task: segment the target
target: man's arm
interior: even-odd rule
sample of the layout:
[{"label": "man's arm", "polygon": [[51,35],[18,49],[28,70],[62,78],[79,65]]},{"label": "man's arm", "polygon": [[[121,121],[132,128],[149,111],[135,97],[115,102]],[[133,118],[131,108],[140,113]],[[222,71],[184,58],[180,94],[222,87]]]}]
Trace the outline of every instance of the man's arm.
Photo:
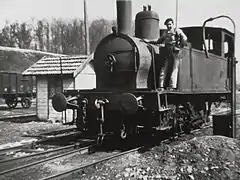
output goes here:
[{"label": "man's arm", "polygon": [[144,40],[145,42],[153,44],[160,44],[161,40],[160,42],[160,38],[154,41],[152,41],[145,39]]},{"label": "man's arm", "polygon": [[152,44],[159,44],[163,43],[163,42],[165,38],[165,34],[163,34],[160,38],[154,41],[150,41],[145,39],[144,41],[145,41]]},{"label": "man's arm", "polygon": [[187,37],[181,29],[177,29],[177,32],[180,37],[181,41],[182,42],[180,42],[182,46],[188,45],[187,44]]}]

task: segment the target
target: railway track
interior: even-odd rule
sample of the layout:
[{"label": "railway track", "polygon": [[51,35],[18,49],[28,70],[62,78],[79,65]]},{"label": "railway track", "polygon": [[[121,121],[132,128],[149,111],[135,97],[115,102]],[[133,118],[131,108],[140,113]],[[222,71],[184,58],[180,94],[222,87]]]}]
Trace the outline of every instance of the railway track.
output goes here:
[{"label": "railway track", "polygon": [[34,140],[29,143],[24,143],[20,145],[12,146],[8,148],[6,148],[0,149],[0,156],[5,154],[8,152],[13,152],[20,151],[23,149],[35,149],[41,145],[42,144],[51,144],[63,143],[63,140],[67,141],[67,140],[71,141],[71,139],[77,138],[81,138],[81,133],[76,131],[70,131],[73,129],[68,129],[66,130],[61,130],[57,131],[49,132],[42,134],[37,135],[23,136],[26,137],[33,137],[38,139],[39,140]]},{"label": "railway track", "polygon": [[[13,177],[22,177],[21,173],[22,174],[29,173],[27,169],[32,169],[30,168],[38,169],[37,167],[46,163],[54,163],[58,159],[66,159],[71,165],[71,157],[77,155],[82,155],[89,152],[89,150],[95,145],[94,143],[90,145],[82,148],[78,144],[70,145],[65,147],[61,147],[54,150],[44,151],[46,152],[41,152],[35,155],[31,155],[25,158],[24,157],[0,161],[0,168],[1,164],[5,164],[5,169],[0,171],[0,177],[5,175],[11,178],[13,173]],[[50,179],[57,179],[70,176],[75,173],[86,168],[94,166],[98,164],[118,157],[129,153],[138,151],[142,149],[143,151],[146,147],[147,151],[150,148],[143,145],[139,146],[139,147],[128,150],[121,152],[108,153],[103,155],[97,156],[98,152],[93,154],[92,156],[87,155],[83,157],[76,157],[76,159],[80,159],[78,163],[78,164],[71,168],[62,169],[57,173],[43,173],[36,178],[39,179],[45,180]],[[191,138],[197,134],[203,129],[197,129],[192,131],[190,135],[184,135],[176,136],[172,139],[165,139],[159,143],[165,143],[167,144],[173,141],[180,141],[185,140]],[[32,160],[25,161],[22,165],[21,162],[27,158]],[[16,161],[20,161],[17,167],[14,167]],[[10,165],[6,166],[6,164],[11,164],[13,165],[10,169]],[[48,154],[49,156],[43,158],[41,157]],[[210,128],[210,126],[206,126],[202,128]],[[31,179],[36,179],[33,174],[33,176]],[[35,156],[39,160],[33,159]],[[152,147],[159,144],[155,143]],[[30,178],[30,175],[25,176]],[[80,160],[82,159],[86,161]]]},{"label": "railway track", "polygon": [[73,133],[77,133],[77,131],[78,133],[77,128],[70,128],[68,129],[58,130],[46,132],[38,134],[33,134],[25,135],[22,137],[27,137],[38,138],[42,139],[54,137],[59,137],[69,134]]},{"label": "railway track", "polygon": [[24,122],[36,121],[37,119],[37,117],[35,113],[31,114],[22,114],[12,115],[0,117],[0,121],[4,121],[17,122],[19,123]]},{"label": "railway track", "polygon": [[[87,153],[88,151],[93,145],[89,145],[82,147],[77,147],[81,145],[72,145],[64,147],[63,147],[34,154],[28,155],[30,156],[25,156],[17,158],[14,158],[7,160],[0,161],[0,164],[5,164],[5,170],[0,171],[0,176],[5,174],[17,171],[22,170],[29,167],[33,167],[33,166],[53,160],[55,160],[62,157],[76,153]],[[34,158],[32,157],[42,158],[39,160],[28,163],[20,163],[16,161],[23,160],[27,160],[29,161],[29,158]],[[12,165],[18,164],[23,164],[21,165],[16,166],[18,167],[9,168],[9,166],[6,166],[6,163],[10,163],[11,161]],[[57,153],[53,155],[50,155],[50,157],[43,158],[41,155],[51,154],[52,153]],[[32,160],[32,159],[30,160],[31,162]],[[65,152],[62,151],[67,151]]]},{"label": "railway track", "polygon": [[[135,152],[142,150],[146,150],[146,148],[143,144],[143,146],[139,146],[139,147],[128,150],[122,151],[124,152],[119,152],[115,154],[104,157],[102,157],[98,159],[94,162],[91,162],[84,165],[81,165],[75,168],[73,168],[63,172],[40,179],[42,180],[59,179],[66,177],[64,176],[66,176],[83,169],[94,166],[96,165],[107,161],[124,155]],[[193,135],[198,132],[202,130],[202,129],[196,129],[192,131],[191,130],[191,135]],[[161,141],[161,143],[169,143],[172,141],[168,139],[164,139],[166,140]],[[212,126],[210,125],[206,125],[208,126],[204,126],[203,129],[210,128]],[[179,138],[180,142],[182,137],[180,136],[176,136],[174,137],[175,139]],[[188,135],[187,135],[184,137],[188,139],[191,137]],[[66,179],[70,179],[72,178],[68,178]],[[186,137],[187,136],[189,137]],[[148,150],[148,147],[147,148]]]},{"label": "railway track", "polygon": [[21,145],[9,147],[9,148],[0,149],[0,155],[2,155],[7,154],[5,153],[12,151],[10,152],[15,152],[20,150],[24,148],[34,147],[34,146],[36,142],[35,140],[34,142],[30,143],[25,143]]},{"label": "railway track", "polygon": [[127,154],[134,152],[136,152],[143,148],[143,146],[142,146],[132,149],[121,152],[105,157],[103,157],[99,159],[94,162],[89,163],[78,167],[74,168],[71,169],[54,175],[43,178],[40,180],[47,180],[51,179],[60,178],[67,175],[75,172],[80,170],[91,166],[95,166],[96,165],[104,162],[118,157]]}]

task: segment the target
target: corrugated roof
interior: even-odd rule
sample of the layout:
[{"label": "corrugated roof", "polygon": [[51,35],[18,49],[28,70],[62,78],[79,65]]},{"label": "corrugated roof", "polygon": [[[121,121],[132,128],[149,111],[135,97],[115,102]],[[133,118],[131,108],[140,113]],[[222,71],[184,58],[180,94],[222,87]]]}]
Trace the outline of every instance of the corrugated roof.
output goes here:
[{"label": "corrugated roof", "polygon": [[85,62],[88,58],[88,56],[84,55],[79,55],[77,56],[72,56],[60,57],[54,57],[48,58],[50,57],[44,57],[30,67],[21,74],[26,75],[60,75],[61,73],[61,68],[62,70],[62,74],[65,75],[69,74],[70,75],[72,74],[78,69],[82,66],[86,64],[86,62]]}]

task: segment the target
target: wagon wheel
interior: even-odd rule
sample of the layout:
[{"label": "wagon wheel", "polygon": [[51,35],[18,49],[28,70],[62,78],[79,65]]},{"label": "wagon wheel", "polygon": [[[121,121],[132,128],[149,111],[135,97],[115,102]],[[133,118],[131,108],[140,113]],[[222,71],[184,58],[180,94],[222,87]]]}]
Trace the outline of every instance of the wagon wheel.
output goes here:
[{"label": "wagon wheel", "polygon": [[13,97],[15,98],[7,98],[5,101],[5,102],[8,106],[10,108],[15,108],[17,105],[17,98]]},{"label": "wagon wheel", "polygon": [[21,101],[22,107],[25,108],[30,108],[32,102],[31,101],[29,98],[23,98]]}]

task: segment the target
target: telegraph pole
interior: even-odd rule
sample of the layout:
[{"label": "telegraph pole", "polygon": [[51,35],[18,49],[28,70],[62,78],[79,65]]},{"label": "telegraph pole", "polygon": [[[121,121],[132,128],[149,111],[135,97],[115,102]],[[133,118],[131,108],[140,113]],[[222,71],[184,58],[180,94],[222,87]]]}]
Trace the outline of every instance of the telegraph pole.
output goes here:
[{"label": "telegraph pole", "polygon": [[175,23],[176,29],[178,26],[178,0],[176,0],[176,12]]},{"label": "telegraph pole", "polygon": [[87,12],[87,7],[86,0],[84,0],[84,21],[85,37],[85,54],[88,55],[90,54],[90,50],[89,39],[89,26]]}]

